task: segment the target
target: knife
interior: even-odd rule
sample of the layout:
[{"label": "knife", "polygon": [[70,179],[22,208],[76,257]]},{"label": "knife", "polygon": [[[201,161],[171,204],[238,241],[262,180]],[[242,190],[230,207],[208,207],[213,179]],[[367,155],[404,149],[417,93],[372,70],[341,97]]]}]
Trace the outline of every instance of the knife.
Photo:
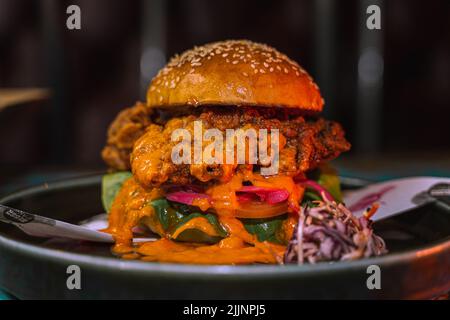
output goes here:
[{"label": "knife", "polygon": [[[32,236],[48,238],[66,238],[78,240],[83,240],[96,242],[113,243],[114,241],[112,235],[99,230],[107,227],[107,218],[106,214],[97,215],[91,218],[82,225],[77,225],[38,215],[29,213],[18,209],[8,207],[0,204],[0,221],[14,225],[27,234]],[[140,242],[157,240],[154,238],[134,238],[133,242]]]}]

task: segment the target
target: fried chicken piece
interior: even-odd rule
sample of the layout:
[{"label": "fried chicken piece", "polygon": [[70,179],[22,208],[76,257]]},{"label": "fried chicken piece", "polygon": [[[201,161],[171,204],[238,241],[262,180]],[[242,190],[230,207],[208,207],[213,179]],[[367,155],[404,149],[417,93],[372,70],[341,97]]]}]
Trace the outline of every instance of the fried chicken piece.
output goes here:
[{"label": "fried chicken piece", "polygon": [[297,147],[297,169],[303,172],[306,172],[317,167],[320,163],[334,159],[341,153],[349,150],[351,146],[349,142],[345,139],[344,132],[341,125],[338,123],[320,118],[315,121],[307,122],[306,125],[300,128],[298,136],[296,139]]},{"label": "fried chicken piece", "polygon": [[138,102],[133,106],[125,109],[119,113],[108,129],[107,144],[102,151],[102,157],[109,167],[118,170],[128,170],[131,168],[130,163],[130,154],[136,140],[144,133],[146,128],[152,123],[150,117],[152,112],[151,109],[147,108],[144,103]]},{"label": "fried chicken piece", "polygon": [[[252,128],[257,129],[278,129],[286,140],[286,144],[280,151],[279,174],[283,175],[294,176],[315,168],[322,162],[331,160],[350,148],[350,144],[345,140],[342,128],[338,123],[322,119],[308,120],[300,116],[284,119],[274,118],[250,108],[237,108],[233,111],[227,110],[217,111],[205,110],[199,114],[181,117],[172,118],[165,124],[160,125],[152,124],[136,142],[131,157],[131,165],[133,173],[138,182],[145,187],[152,187],[164,184],[183,184],[216,180],[221,180],[225,177],[231,177],[233,172],[242,165],[218,164],[193,164],[173,164],[171,157],[173,148],[179,141],[171,141],[172,132],[177,129],[187,129],[193,138],[193,124],[197,119],[202,121],[203,130],[216,128],[222,131],[226,129]],[[204,141],[203,148],[212,142]]]}]

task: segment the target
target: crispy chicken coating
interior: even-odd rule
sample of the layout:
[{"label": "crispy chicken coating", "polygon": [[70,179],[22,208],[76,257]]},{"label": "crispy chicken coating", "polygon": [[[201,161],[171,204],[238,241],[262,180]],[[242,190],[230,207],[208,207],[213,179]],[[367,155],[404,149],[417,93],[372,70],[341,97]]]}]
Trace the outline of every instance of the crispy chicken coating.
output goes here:
[{"label": "crispy chicken coating", "polygon": [[[322,162],[333,159],[350,148],[350,144],[346,141],[342,127],[338,123],[320,118],[314,119],[292,114],[287,115],[280,111],[265,108],[235,107],[222,108],[212,107],[192,111],[191,115],[180,115],[171,118],[166,122],[153,123],[150,118],[150,114],[143,104],[139,104],[120,113],[109,129],[108,136],[108,143],[102,154],[107,164],[114,169],[123,170],[131,168],[136,179],[144,186],[149,187],[158,186],[162,184],[184,184],[222,180],[227,180],[240,165],[214,164],[174,164],[171,159],[172,149],[179,141],[171,141],[172,132],[176,129],[186,129],[193,134],[193,122],[200,119],[204,130],[216,128],[224,132],[228,129],[278,129],[284,140],[283,147],[280,151],[279,166],[279,175],[295,176],[315,168]],[[254,165],[254,170],[258,169],[259,165]],[[212,143],[208,140],[203,146]]]},{"label": "crispy chicken coating", "polygon": [[136,140],[144,133],[146,128],[151,124],[150,116],[152,111],[142,103],[138,101],[135,105],[120,112],[108,129],[107,144],[102,151],[102,157],[108,166],[116,170],[128,170],[131,168],[130,163],[130,154]]}]

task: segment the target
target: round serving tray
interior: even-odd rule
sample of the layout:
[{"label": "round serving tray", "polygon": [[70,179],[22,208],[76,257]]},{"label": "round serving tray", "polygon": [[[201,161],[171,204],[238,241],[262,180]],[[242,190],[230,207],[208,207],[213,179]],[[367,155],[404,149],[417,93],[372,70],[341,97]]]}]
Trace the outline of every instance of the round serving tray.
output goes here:
[{"label": "round serving tray", "polygon": [[[324,263],[313,265],[285,265],[209,266],[166,264],[122,260],[111,255],[110,245],[61,240],[50,240],[28,236],[12,225],[0,223],[0,286],[18,298],[33,299],[71,298],[76,299],[147,299],[293,299],[297,298],[354,299],[430,298],[450,291],[450,213],[437,206],[430,205],[375,223],[376,232],[384,237],[390,252],[385,256],[348,262]],[[101,212],[100,189],[101,176],[97,175],[46,184],[21,191],[0,199],[0,203],[34,213],[70,222],[78,222]],[[81,288],[69,290],[66,281],[71,275],[67,268],[72,265],[80,266],[81,273]],[[367,282],[373,271],[367,269],[372,264],[380,267],[381,288],[368,289]],[[349,188],[364,185],[361,180],[343,179],[344,186]]]}]

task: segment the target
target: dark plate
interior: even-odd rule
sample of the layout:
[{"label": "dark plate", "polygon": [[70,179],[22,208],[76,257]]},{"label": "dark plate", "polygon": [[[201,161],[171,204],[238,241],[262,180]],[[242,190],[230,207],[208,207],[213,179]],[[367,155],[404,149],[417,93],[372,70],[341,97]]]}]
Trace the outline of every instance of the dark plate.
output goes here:
[{"label": "dark plate", "polygon": [[[148,298],[165,299],[178,298],[213,299],[218,298],[275,299],[298,298],[353,298],[357,299],[372,298],[429,298],[450,291],[450,213],[433,204],[375,224],[376,231],[385,238],[390,253],[382,257],[330,264],[271,266],[262,265],[242,266],[205,266],[164,264],[121,260],[112,256],[109,245],[64,241],[51,241],[27,236],[15,227],[0,223],[0,286],[19,298],[101,298],[105,299],[124,298]],[[102,211],[100,196],[100,175],[52,183],[18,192],[0,200],[4,204],[34,213],[72,222],[80,221]],[[81,269],[81,290],[68,290],[66,283],[68,276],[67,267],[71,265],[78,265]],[[379,265],[381,272],[381,289],[368,290],[367,285],[368,265]],[[362,186],[362,181],[343,179],[348,187]]]}]

